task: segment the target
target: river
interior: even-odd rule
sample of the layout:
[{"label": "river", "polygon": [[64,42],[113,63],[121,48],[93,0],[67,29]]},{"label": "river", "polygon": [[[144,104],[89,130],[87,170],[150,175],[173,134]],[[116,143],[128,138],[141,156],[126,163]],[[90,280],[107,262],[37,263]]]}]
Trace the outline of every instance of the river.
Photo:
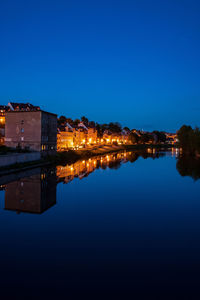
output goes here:
[{"label": "river", "polygon": [[2,299],[51,299],[81,299],[90,294],[95,299],[116,299],[116,294],[122,299],[158,299],[198,299],[200,283],[200,161],[179,157],[178,148],[165,152],[149,149],[141,153],[123,152],[101,156],[77,162],[72,165],[33,169],[25,172],[0,177],[0,231],[1,235],[0,256],[1,289]]}]

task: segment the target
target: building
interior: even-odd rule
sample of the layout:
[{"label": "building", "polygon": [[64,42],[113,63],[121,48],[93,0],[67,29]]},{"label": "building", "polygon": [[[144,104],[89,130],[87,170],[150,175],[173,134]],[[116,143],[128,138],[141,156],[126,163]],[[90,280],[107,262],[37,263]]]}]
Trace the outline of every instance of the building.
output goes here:
[{"label": "building", "polygon": [[8,106],[9,111],[39,111],[40,109],[40,107],[39,106],[35,106],[29,103],[21,103],[9,102],[7,108]]},{"label": "building", "polygon": [[70,125],[67,122],[64,128],[60,128],[58,129],[57,138],[57,150],[60,151],[61,151],[72,148],[74,147],[75,137],[74,132],[74,128]]},{"label": "building", "polygon": [[97,142],[97,131],[95,127],[90,127],[88,128],[87,143],[90,144],[96,144]]},{"label": "building", "polygon": [[63,151],[68,149],[81,148],[88,146],[93,145],[97,143],[97,131],[95,127],[86,127],[84,123],[80,122],[77,126],[71,125],[67,123],[63,126],[62,126],[58,129],[57,138],[57,147],[58,151]]},{"label": "building", "polygon": [[35,151],[41,151],[45,153],[54,152],[57,150],[57,115],[40,110],[35,110],[31,111],[10,111],[6,112],[5,117],[6,124],[5,125],[5,145],[14,148],[19,147],[23,149],[27,149]]},{"label": "building", "polygon": [[169,144],[173,145],[177,143],[178,142],[177,135],[178,134],[170,133],[165,133],[166,137],[166,142]]},{"label": "building", "polygon": [[5,114],[9,109],[9,107],[4,105],[0,105],[0,145],[3,145],[4,144],[5,132]]},{"label": "building", "polygon": [[4,145],[5,141],[4,142],[5,136],[5,113],[9,111],[36,111],[40,110],[40,108],[39,106],[35,106],[29,103],[19,103],[9,102],[8,105],[0,105],[0,145]]}]

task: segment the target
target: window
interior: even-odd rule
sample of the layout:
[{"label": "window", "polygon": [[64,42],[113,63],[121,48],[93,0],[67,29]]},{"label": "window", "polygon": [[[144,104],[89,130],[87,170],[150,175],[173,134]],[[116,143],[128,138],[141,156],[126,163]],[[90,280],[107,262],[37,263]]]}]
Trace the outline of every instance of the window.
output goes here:
[{"label": "window", "polygon": [[24,128],[21,128],[21,133],[24,133]]},{"label": "window", "polygon": [[25,124],[24,123],[24,120],[21,120],[21,125]]}]

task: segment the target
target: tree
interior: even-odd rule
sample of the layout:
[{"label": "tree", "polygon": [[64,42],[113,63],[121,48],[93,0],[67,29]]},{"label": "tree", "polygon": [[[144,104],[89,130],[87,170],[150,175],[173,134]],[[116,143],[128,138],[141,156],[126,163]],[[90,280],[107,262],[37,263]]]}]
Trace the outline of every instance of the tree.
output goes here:
[{"label": "tree", "polygon": [[143,133],[145,134],[142,134],[140,138],[140,142],[144,144],[146,143],[153,142],[154,139],[152,135],[147,133]]},{"label": "tree", "polygon": [[72,119],[70,118],[66,118],[66,122],[70,125],[73,126],[73,122],[74,123]]},{"label": "tree", "polygon": [[62,115],[62,116],[59,117],[57,121],[58,125],[59,126],[64,125],[66,122],[67,118],[66,117]]},{"label": "tree", "polygon": [[111,122],[110,124],[109,122],[108,129],[113,133],[121,133],[122,129],[121,125],[119,124],[121,123],[115,122],[116,123]]},{"label": "tree", "polygon": [[164,132],[157,131],[153,131],[153,133],[156,137],[156,141],[159,143],[162,142],[166,142],[166,136]]},{"label": "tree", "polygon": [[94,121],[90,121],[89,123],[88,121],[88,125],[92,127],[95,127],[95,122]]},{"label": "tree", "polygon": [[139,142],[139,138],[137,134],[132,132],[129,134],[128,140],[133,144],[137,144]]},{"label": "tree", "polygon": [[127,127],[125,127],[122,129],[128,132],[130,132],[130,129]]},{"label": "tree", "polygon": [[178,130],[177,135],[179,142],[180,145],[185,151],[190,152],[193,150],[193,130],[191,126],[184,125]]},{"label": "tree", "polygon": [[79,119],[75,119],[73,123],[74,123],[75,127],[76,126],[80,123],[80,120]]},{"label": "tree", "polygon": [[81,119],[82,122],[87,126],[89,122],[88,118],[87,118],[84,116],[82,116]]}]

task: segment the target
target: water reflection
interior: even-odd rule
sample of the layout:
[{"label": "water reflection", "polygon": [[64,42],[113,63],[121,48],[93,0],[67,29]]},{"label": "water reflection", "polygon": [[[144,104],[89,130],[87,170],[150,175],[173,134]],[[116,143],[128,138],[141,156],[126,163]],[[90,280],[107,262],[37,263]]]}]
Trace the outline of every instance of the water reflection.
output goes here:
[{"label": "water reflection", "polygon": [[16,213],[25,212],[41,214],[52,206],[56,204],[56,186],[57,184],[55,168],[53,169],[35,169],[31,175],[27,173],[26,177],[22,177],[10,182],[5,185],[5,210],[11,210],[18,212]]},{"label": "water reflection", "polygon": [[121,165],[128,162],[133,163],[140,157],[144,159],[150,158],[154,159],[166,156],[173,156],[178,158],[176,168],[181,176],[190,176],[196,180],[200,178],[200,160],[192,158],[178,156],[180,155],[177,149],[173,149],[168,151],[160,151],[150,148],[146,150],[138,152],[128,152],[124,151],[100,156],[78,161],[71,165],[59,166],[55,168],[39,168],[30,170],[16,174],[12,174],[0,177],[0,190],[5,190],[5,209],[15,211],[18,213],[23,212],[36,213],[40,214],[47,210],[51,207],[56,204],[56,193],[57,185],[60,181],[66,184],[77,178],[82,179],[88,176],[97,169],[119,169]]},{"label": "water reflection", "polygon": [[196,180],[200,179],[200,159],[194,157],[188,156],[186,156],[182,155],[184,156],[179,156],[177,162],[176,166],[177,170],[181,176],[189,176]]},{"label": "water reflection", "polygon": [[86,177],[97,169],[108,169],[106,168],[114,169],[118,169],[123,164],[129,162],[134,163],[140,156],[145,159],[150,157],[154,159],[163,156],[165,156],[167,152],[160,152],[153,149],[147,149],[147,151],[137,152],[127,152],[125,151],[91,158],[87,160],[78,161],[73,164],[64,166],[57,166],[57,174],[58,180],[63,182],[68,183],[76,178],[82,179]]}]

